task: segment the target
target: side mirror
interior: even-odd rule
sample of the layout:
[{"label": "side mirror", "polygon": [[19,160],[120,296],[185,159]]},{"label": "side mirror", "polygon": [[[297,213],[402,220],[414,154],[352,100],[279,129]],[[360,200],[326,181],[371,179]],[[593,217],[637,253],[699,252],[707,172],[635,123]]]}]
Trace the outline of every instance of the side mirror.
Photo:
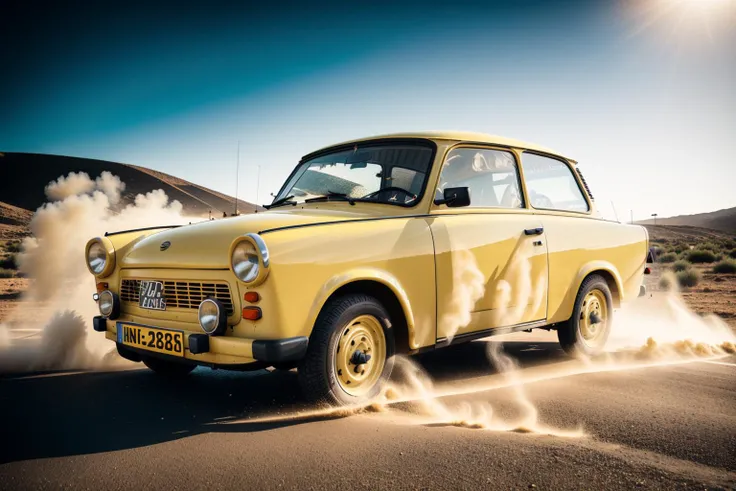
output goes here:
[{"label": "side mirror", "polygon": [[469,206],[471,202],[468,187],[457,187],[455,188],[449,188],[445,189],[443,198],[434,200],[434,205],[440,205],[444,204],[450,207],[462,207]]}]

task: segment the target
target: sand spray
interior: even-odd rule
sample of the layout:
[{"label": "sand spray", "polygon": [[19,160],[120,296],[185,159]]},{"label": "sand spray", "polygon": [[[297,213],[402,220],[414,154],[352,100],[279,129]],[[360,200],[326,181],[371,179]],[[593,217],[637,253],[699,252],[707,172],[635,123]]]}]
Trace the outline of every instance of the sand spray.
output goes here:
[{"label": "sand spray", "polygon": [[71,173],[50,183],[45,189],[49,201],[35,212],[30,225],[33,235],[23,241],[19,262],[20,271],[30,278],[29,288],[4,324],[0,324],[0,371],[20,371],[66,369],[87,369],[107,367],[126,362],[115,353],[111,355],[111,343],[98,333],[92,331],[92,317],[99,314],[91,295],[95,292],[95,279],[87,270],[84,248],[88,240],[106,232],[167,224],[184,224],[201,218],[184,217],[180,202],[169,200],[163,189],[136,196],[133,204],[123,207],[118,206],[125,184],[117,177],[106,171],[94,181],[85,173]]},{"label": "sand spray", "polygon": [[[616,311],[606,352],[594,358],[580,360],[562,357],[562,361],[541,367],[522,368],[514,358],[503,350],[503,341],[491,338],[474,342],[483,343],[490,366],[487,376],[436,384],[420,364],[410,357],[396,356],[392,379],[378,398],[370,403],[341,409],[323,408],[246,420],[250,422],[305,418],[345,416],[353,414],[376,413],[372,416],[399,424],[435,426],[456,426],[475,429],[543,434],[561,437],[582,437],[586,435],[584,419],[573,428],[558,428],[544,423],[531,395],[541,382],[597,372],[620,372],[715,359],[734,353],[736,337],[731,329],[716,316],[700,317],[688,308],[676,289],[659,295],[635,300]],[[531,262],[533,251],[529,245],[520,243],[503,279],[498,280],[496,293],[500,299],[500,317],[502,326],[517,324],[528,307],[536,309],[544,299],[545,277],[532,277]],[[444,325],[455,327],[455,332],[469,323],[475,304],[485,293],[479,286],[486,282],[471,251],[461,249],[453,263],[455,283],[451,297],[453,304],[446,310],[457,316],[441,318]],[[512,401],[516,406],[513,416],[494,410],[493,403],[482,400],[476,395],[497,390],[510,391]]]}]

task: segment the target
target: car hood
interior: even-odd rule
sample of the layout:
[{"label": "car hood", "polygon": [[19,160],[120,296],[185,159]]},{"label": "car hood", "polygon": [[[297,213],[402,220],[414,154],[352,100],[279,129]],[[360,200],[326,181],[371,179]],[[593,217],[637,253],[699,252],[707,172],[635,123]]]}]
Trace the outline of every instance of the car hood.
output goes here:
[{"label": "car hood", "polygon": [[[148,236],[133,244],[119,260],[122,268],[169,268],[222,269],[229,268],[229,248],[235,238],[245,234],[280,228],[367,218],[375,217],[374,213],[359,210],[349,211],[322,209],[299,209],[295,210],[276,210],[201,222],[181,227],[168,229]],[[169,241],[168,249],[161,250],[161,244]]]}]

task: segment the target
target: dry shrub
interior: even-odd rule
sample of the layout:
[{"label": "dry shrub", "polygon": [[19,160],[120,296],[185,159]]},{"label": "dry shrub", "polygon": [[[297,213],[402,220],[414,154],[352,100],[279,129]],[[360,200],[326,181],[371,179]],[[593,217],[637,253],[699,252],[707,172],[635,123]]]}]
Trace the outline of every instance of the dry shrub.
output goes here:
[{"label": "dry shrub", "polygon": [[676,272],[684,271],[691,267],[690,266],[690,265],[687,261],[683,260],[676,260],[672,266],[673,270]]},{"label": "dry shrub", "polygon": [[669,252],[659,256],[658,261],[661,263],[674,263],[677,258],[676,254],[672,253],[673,252]]},{"label": "dry shrub", "polygon": [[14,277],[16,272],[13,270],[8,269],[4,268],[0,268],[0,278],[12,278]]},{"label": "dry shrub", "polygon": [[19,242],[13,241],[9,241],[5,243],[4,248],[5,251],[12,254],[21,252],[21,243]]},{"label": "dry shrub", "polygon": [[732,258],[736,258],[736,248],[735,248],[730,251],[729,256]]},{"label": "dry shrub", "polygon": [[713,252],[706,250],[692,250],[686,252],[684,256],[686,260],[692,263],[712,263],[716,261],[716,256]]},{"label": "dry shrub", "polygon": [[701,278],[700,274],[697,270],[693,269],[688,269],[688,270],[677,272],[676,277],[678,282],[681,287],[692,287],[696,286],[699,282]]},{"label": "dry shrub", "polygon": [[718,253],[721,249],[719,245],[713,242],[706,242],[698,245],[697,249],[706,251],[710,251],[714,253]]},{"label": "dry shrub", "polygon": [[721,274],[731,274],[736,273],[736,261],[729,259],[725,259],[718,263],[713,267],[713,272]]},{"label": "dry shrub", "polygon": [[0,268],[5,269],[10,269],[14,270],[18,269],[18,264],[17,259],[15,254],[11,254],[0,258]]}]

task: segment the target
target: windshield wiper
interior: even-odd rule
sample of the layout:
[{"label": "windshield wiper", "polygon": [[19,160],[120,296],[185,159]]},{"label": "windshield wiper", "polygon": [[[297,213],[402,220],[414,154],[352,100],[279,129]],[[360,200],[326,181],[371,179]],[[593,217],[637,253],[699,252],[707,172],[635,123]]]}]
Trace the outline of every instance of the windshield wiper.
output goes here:
[{"label": "windshield wiper", "polygon": [[320,196],[314,198],[306,199],[305,202],[328,201],[335,199],[347,201],[352,205],[355,205],[355,199],[351,197],[344,193],[333,192],[328,190],[326,195]]},{"label": "windshield wiper", "polygon": [[296,197],[294,195],[290,195],[275,201],[269,205],[264,205],[264,208],[269,209],[287,204],[289,204],[293,206],[297,206],[297,202],[292,200],[292,198]]}]

